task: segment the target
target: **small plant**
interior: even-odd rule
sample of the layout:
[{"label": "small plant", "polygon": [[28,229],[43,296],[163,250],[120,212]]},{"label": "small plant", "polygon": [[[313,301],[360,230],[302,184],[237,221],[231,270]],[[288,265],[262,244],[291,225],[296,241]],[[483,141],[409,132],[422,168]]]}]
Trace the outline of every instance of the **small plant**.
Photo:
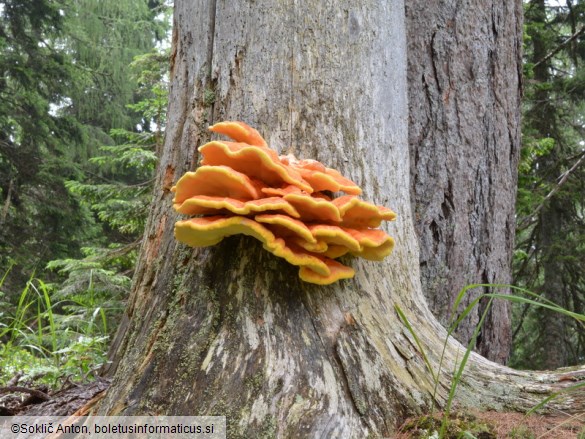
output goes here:
[{"label": "small plant", "polygon": [[[477,325],[461,360],[455,367],[449,393],[441,420],[441,424],[436,437],[441,438],[449,438],[448,432],[452,406],[455,395],[470,355],[474,347],[484,321],[490,309],[494,299],[501,299],[533,306],[545,308],[569,317],[581,322],[585,322],[585,315],[569,311],[546,299],[528,290],[511,285],[489,284],[473,284],[465,287],[460,291],[454,303],[452,315],[457,316],[449,325],[437,371],[433,369],[415,331],[404,313],[397,304],[395,309],[400,319],[414,339],[433,378],[435,387],[432,401],[436,401],[436,394],[444,358],[449,338],[461,322],[479,303],[482,298],[490,299]],[[515,294],[483,293],[475,299],[458,315],[459,306],[467,292],[472,289],[481,287],[486,288],[507,288],[523,295]],[[560,394],[574,391],[585,387],[585,382],[564,388],[558,392],[552,394],[527,412],[527,416],[541,408]],[[431,410],[430,418],[435,419]]]},{"label": "small plant", "polygon": [[530,431],[528,427],[524,425],[520,425],[520,426],[515,427],[510,431],[509,435],[510,439],[536,439],[536,436],[531,432]]},{"label": "small plant", "polygon": [[21,292],[15,305],[3,301],[0,314],[0,385],[4,385],[15,376],[20,375],[20,381],[35,385],[44,384],[56,389],[62,381],[86,381],[106,360],[106,353],[108,346],[107,326],[104,319],[97,319],[101,324],[95,323],[97,317],[102,315],[103,308],[96,307],[89,315],[93,318],[72,319],[72,314],[66,314],[72,305],[65,300],[53,301],[55,294],[54,288],[37,278],[31,277]]},{"label": "small plant", "polygon": [[407,423],[402,427],[402,431],[409,432],[413,438],[424,439],[436,438],[455,439],[470,439],[474,438],[481,439],[496,439],[497,436],[492,425],[488,424],[477,419],[474,415],[466,413],[458,413],[447,416],[446,428],[442,436],[439,436],[444,420],[445,416],[426,415],[411,421]]}]

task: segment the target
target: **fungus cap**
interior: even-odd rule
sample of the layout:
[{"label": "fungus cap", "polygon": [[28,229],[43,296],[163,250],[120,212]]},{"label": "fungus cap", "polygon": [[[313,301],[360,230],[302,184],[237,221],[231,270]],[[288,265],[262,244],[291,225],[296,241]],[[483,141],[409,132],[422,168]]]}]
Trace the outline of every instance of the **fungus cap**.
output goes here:
[{"label": "fungus cap", "polygon": [[312,197],[308,194],[303,194],[291,193],[283,196],[283,198],[293,205],[300,214],[303,221],[312,221],[327,222],[325,221],[341,222],[341,216],[339,210],[335,204],[325,199]]},{"label": "fungus cap", "polygon": [[227,197],[218,197],[214,196],[198,195],[187,199],[181,203],[174,203],[175,210],[180,213],[192,215],[216,215],[222,211],[226,210],[237,215],[251,215],[260,212],[273,211],[281,211],[287,214],[291,217],[298,218],[300,215],[293,206],[281,197],[271,197],[245,201]]},{"label": "fungus cap", "polygon": [[[392,210],[360,200],[361,189],[352,181],[315,160],[300,160],[292,156],[280,156],[268,146],[260,134],[243,122],[229,121],[210,126],[211,131],[228,136],[237,142],[212,141],[200,147],[202,166],[196,171],[185,174],[172,189],[175,193],[174,206],[178,212],[190,215],[208,215],[176,222],[175,235],[178,240],[194,247],[203,247],[217,244],[228,236],[239,234],[251,236],[261,241],[265,249],[298,267],[301,280],[325,286],[338,280],[354,277],[354,270],[334,260],[348,253],[371,260],[380,261],[392,251],[395,241],[382,230],[378,229],[382,221],[392,221],[396,216]],[[349,195],[334,198],[334,192],[344,192]]]},{"label": "fungus cap", "polygon": [[175,224],[175,236],[177,240],[193,247],[205,247],[217,244],[226,237],[238,234],[242,234],[253,237],[262,242],[265,249],[277,256],[283,258],[292,265],[305,266],[322,276],[328,276],[330,272],[328,266],[324,260],[311,254],[300,247],[289,245],[281,238],[277,237],[266,227],[252,219],[240,216],[208,216],[210,217],[192,218],[187,220],[179,221]]},{"label": "fungus cap", "polygon": [[243,122],[237,121],[225,121],[214,124],[208,128],[213,132],[225,135],[238,142],[246,143],[250,145],[265,147],[269,146],[268,145],[258,131]]},{"label": "fungus cap", "polygon": [[225,197],[243,200],[257,199],[263,196],[261,189],[265,186],[261,183],[253,180],[245,174],[238,172],[227,166],[201,166],[194,172],[188,172],[181,177],[177,183],[172,189],[175,193],[174,204],[180,204],[192,197],[197,195],[201,195]]},{"label": "fungus cap", "polygon": [[293,185],[304,191],[309,193],[314,192],[312,188],[307,182],[303,180],[299,173],[290,167],[281,163],[276,152],[266,147],[254,146],[244,143],[225,142],[213,141],[198,148],[203,157],[202,165],[222,165],[227,166],[250,177],[256,178],[273,187],[279,187],[285,184]]},{"label": "fungus cap", "polygon": [[332,202],[338,209],[342,218],[342,225],[347,227],[358,228],[375,228],[380,226],[383,221],[391,221],[396,218],[396,214],[390,209],[383,206],[379,206],[369,203],[351,195],[347,195],[334,199]]},{"label": "fungus cap", "polygon": [[278,234],[280,236],[293,234],[308,242],[315,243],[316,241],[310,230],[302,221],[280,214],[259,214],[261,215],[256,215],[254,219],[258,222],[267,224],[278,227],[285,230],[285,231]]},{"label": "fungus cap", "polygon": [[327,243],[328,244],[332,244],[344,246],[351,251],[360,251],[362,248],[358,240],[355,239],[350,232],[338,226],[325,224],[317,224],[309,226],[309,228],[313,236],[319,240]]},{"label": "fungus cap", "polygon": [[315,284],[324,285],[328,285],[342,279],[354,278],[355,272],[353,268],[346,266],[332,259],[324,258],[330,271],[329,275],[323,275],[314,271],[310,267],[304,266],[299,269],[299,275],[302,280]]}]

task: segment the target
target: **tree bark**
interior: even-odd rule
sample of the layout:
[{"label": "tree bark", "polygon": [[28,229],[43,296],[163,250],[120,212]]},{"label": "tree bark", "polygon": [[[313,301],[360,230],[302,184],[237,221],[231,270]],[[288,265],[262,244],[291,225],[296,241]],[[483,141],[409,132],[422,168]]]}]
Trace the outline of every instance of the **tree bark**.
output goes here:
[{"label": "tree bark", "polygon": [[[125,317],[112,347],[113,356],[108,372],[114,379],[97,412],[105,414],[227,415],[229,437],[388,437],[407,416],[426,411],[433,402],[443,405],[455,360],[462,357],[462,347],[455,342],[448,343],[437,393],[417,345],[393,309],[399,304],[412,323],[435,371],[438,367],[445,331],[431,315],[421,291],[417,242],[411,217],[407,128],[406,70],[406,37],[403,1],[320,2],[268,1],[199,2],[178,0],[175,5],[168,129],[158,171],[154,200]],[[197,147],[211,138],[206,128],[212,121],[240,119],[258,128],[275,150],[317,159],[361,184],[365,199],[394,208],[400,216],[387,229],[397,242],[395,252],[382,263],[352,260],[356,278],[324,287],[300,282],[297,270],[262,250],[259,243],[247,237],[233,237],[212,248],[192,249],[174,241],[173,224],[180,217],[172,211],[171,185],[185,172],[197,166]],[[552,390],[549,384],[530,385],[530,376],[508,370],[474,354],[457,396],[461,406],[526,409]],[[555,407],[572,408],[571,400],[557,399]],[[544,382],[557,381],[553,375],[542,375]]]},{"label": "tree bark", "polygon": [[[421,278],[423,291],[433,312],[445,326],[450,321],[453,302],[461,289],[470,284],[511,284],[511,257],[514,246],[516,181],[520,142],[520,98],[522,30],[522,4],[520,0],[505,2],[474,0],[462,3],[452,0],[437,2],[416,0],[406,3],[408,39],[409,134],[414,222],[420,245]],[[508,302],[495,303],[484,325],[477,346],[477,351],[491,360],[503,363],[507,361],[511,343],[511,323]],[[483,301],[457,329],[457,338],[465,344],[469,341],[487,302]],[[466,297],[465,306],[486,290],[478,289]]]},{"label": "tree bark", "polygon": [[12,177],[9,181],[9,183],[6,197],[2,210],[0,214],[0,225],[4,223],[8,214],[10,208],[13,189],[14,184],[14,180]]}]

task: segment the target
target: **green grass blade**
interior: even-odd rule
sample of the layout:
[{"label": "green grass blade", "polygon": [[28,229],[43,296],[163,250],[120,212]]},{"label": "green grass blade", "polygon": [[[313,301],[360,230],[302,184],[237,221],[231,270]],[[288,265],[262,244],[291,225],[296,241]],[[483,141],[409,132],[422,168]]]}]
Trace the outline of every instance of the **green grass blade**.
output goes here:
[{"label": "green grass blade", "polygon": [[9,265],[4,274],[0,280],[0,288],[1,288],[5,281],[5,280],[15,264],[15,262],[14,261],[10,261]]},{"label": "green grass blade", "polygon": [[[491,308],[494,299],[491,297],[478,323],[475,328],[466,350],[456,373],[453,378],[447,402],[439,436],[440,437],[444,437],[446,431],[449,415],[457,388],[459,384],[470,355],[475,345],[484,322]],[[470,307],[475,307],[475,303],[472,302],[466,309]]]},{"label": "green grass blade", "polygon": [[585,315],[569,311],[555,304],[547,303],[538,302],[536,301],[519,296],[513,295],[507,295],[494,293],[490,293],[485,295],[486,297],[499,298],[511,301],[511,302],[522,303],[544,308],[554,311],[572,318],[581,322],[585,322]]},{"label": "green grass blade", "polygon": [[433,378],[434,382],[437,382],[438,378],[435,374],[426,354],[424,349],[419,339],[406,316],[397,303],[394,307],[400,319],[414,339],[416,344],[420,351],[426,366],[431,374]]},{"label": "green grass blade", "polygon": [[52,350],[53,351],[57,350],[57,332],[54,318],[53,307],[50,296],[48,287],[42,280],[38,279],[37,280],[42,291],[42,296],[44,301],[46,313],[49,323],[49,327],[51,340]]}]

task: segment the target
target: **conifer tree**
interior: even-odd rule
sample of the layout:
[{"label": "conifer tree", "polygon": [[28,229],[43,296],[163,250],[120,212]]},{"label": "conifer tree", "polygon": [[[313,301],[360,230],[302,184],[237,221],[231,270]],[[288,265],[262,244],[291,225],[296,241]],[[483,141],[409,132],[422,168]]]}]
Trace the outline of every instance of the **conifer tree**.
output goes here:
[{"label": "conifer tree", "polygon": [[[525,105],[522,156],[520,167],[517,215],[518,220],[515,279],[517,283],[541,294],[543,300],[549,300],[578,313],[585,313],[585,223],[584,218],[585,168],[585,71],[583,64],[585,57],[585,2],[581,0],[567,2],[554,6],[543,0],[532,0],[526,4]],[[521,367],[540,368],[554,368],[582,362],[585,357],[585,328],[546,310],[533,310],[523,307],[516,310],[517,320],[514,336],[515,346],[514,364]]]}]

